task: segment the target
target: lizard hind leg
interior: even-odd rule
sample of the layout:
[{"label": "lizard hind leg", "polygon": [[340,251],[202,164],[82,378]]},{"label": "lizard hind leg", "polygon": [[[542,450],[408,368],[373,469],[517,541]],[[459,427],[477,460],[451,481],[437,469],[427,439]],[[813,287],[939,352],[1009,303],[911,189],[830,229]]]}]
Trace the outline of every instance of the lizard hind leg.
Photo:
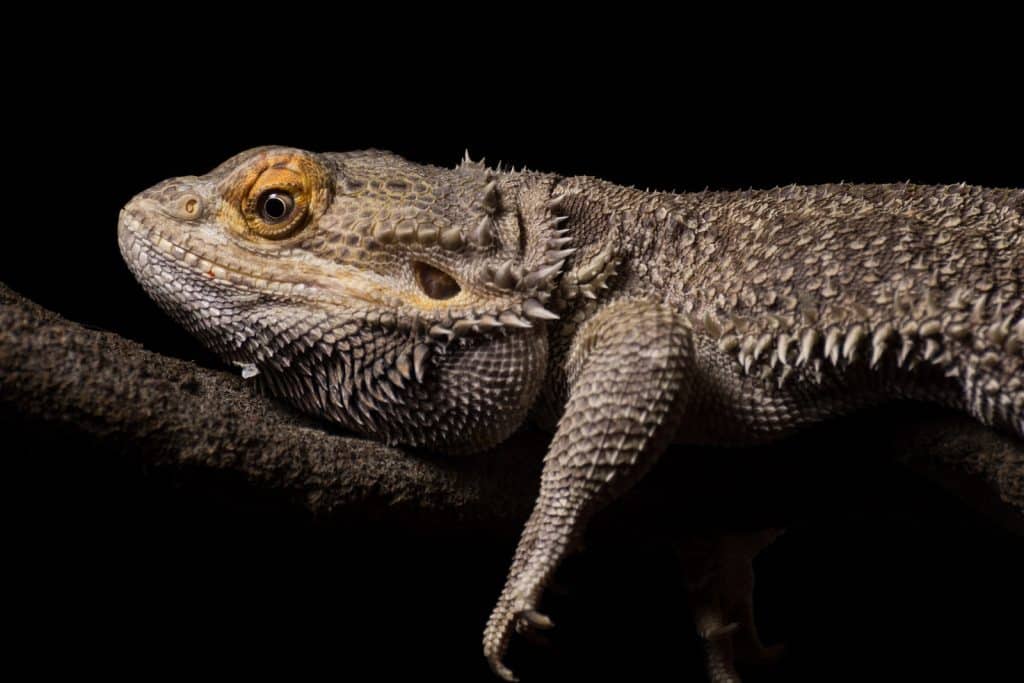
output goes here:
[{"label": "lizard hind leg", "polygon": [[708,678],[713,683],[737,683],[740,679],[738,670],[755,670],[769,668],[782,655],[782,646],[764,647],[760,640],[753,616],[753,594],[754,578],[752,564],[754,557],[782,533],[779,529],[767,529],[759,532],[708,537],[691,537],[679,543],[677,549],[687,582],[691,613],[698,633],[703,640]]},{"label": "lizard hind leg", "polygon": [[610,305],[580,328],[567,359],[569,399],[544,462],[539,497],[521,538],[504,588],[484,632],[484,653],[493,671],[506,680],[516,680],[502,660],[513,632],[531,628],[550,628],[552,622],[536,608],[541,594],[557,567],[580,537],[594,512],[626,491],[650,469],[674,435],[676,423],[692,391],[694,349],[689,322],[670,309],[654,303],[621,301]]}]

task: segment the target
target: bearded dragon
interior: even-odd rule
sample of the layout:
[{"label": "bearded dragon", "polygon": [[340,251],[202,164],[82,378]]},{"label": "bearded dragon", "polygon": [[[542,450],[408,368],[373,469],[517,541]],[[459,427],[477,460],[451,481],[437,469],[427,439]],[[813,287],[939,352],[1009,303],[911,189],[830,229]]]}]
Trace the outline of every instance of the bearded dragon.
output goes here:
[{"label": "bearded dragon", "polygon": [[[269,146],[239,154],[206,175],[170,179],[134,197],[119,215],[118,242],[128,266],[153,300],[219,355],[298,408],[375,439],[448,453],[480,452],[504,440],[530,417],[553,431],[535,505],[518,544],[507,581],[484,631],[484,653],[495,674],[515,680],[502,660],[514,631],[552,626],[537,607],[543,590],[598,508],[617,498],[647,473],[670,443],[731,445],[765,442],[832,415],[897,397],[953,405],[987,424],[1024,437],[1024,190],[966,186],[864,185],[792,186],[763,191],[680,194],[641,191],[593,178],[491,168],[467,158],[455,170],[419,165],[383,151],[322,154]],[[712,571],[694,591],[697,624],[708,642],[708,668],[713,681],[738,681],[732,659],[734,637],[755,643],[746,578],[734,589]],[[742,566],[774,534],[768,533],[726,553]]]}]

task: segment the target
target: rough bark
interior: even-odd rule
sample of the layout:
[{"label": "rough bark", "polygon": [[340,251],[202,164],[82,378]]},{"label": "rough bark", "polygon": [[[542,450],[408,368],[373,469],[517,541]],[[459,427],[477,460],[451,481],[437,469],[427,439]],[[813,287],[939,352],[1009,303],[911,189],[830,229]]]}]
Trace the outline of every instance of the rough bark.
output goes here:
[{"label": "rough bark", "polygon": [[[486,456],[449,458],[395,448],[340,433],[255,392],[238,376],[154,353],[115,334],[83,327],[35,305],[0,284],[0,412],[8,417],[65,430],[103,445],[112,455],[199,471],[229,471],[257,485],[284,492],[318,514],[371,515],[409,524],[512,531],[526,516],[533,502],[547,436],[527,430]],[[829,458],[813,457],[841,474],[849,458],[866,449],[875,457],[899,459],[950,488],[974,506],[1020,532],[1024,515],[1024,446],[958,415],[933,413],[866,429],[864,424],[827,425],[798,440],[766,448],[739,450],[687,449],[687,456],[668,466],[685,470],[682,483],[657,476],[624,506],[629,514],[652,514],[652,509],[700,510],[701,501],[716,500],[722,507],[743,510],[741,516],[718,516],[713,525],[752,528],[784,524],[780,511],[742,503],[751,493],[791,484],[795,473],[815,477],[802,469],[808,460],[785,460],[786,452],[829,453]],[[828,481],[808,482],[827,494]]]}]

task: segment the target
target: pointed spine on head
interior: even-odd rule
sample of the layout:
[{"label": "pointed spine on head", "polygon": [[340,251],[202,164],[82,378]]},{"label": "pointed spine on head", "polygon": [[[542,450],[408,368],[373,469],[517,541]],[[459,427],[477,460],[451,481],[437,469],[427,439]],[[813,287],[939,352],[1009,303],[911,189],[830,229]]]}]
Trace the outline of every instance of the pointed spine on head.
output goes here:
[{"label": "pointed spine on head", "polygon": [[486,214],[490,216],[497,214],[500,207],[500,203],[497,184],[497,180],[491,180],[485,185],[481,202],[481,206]]}]

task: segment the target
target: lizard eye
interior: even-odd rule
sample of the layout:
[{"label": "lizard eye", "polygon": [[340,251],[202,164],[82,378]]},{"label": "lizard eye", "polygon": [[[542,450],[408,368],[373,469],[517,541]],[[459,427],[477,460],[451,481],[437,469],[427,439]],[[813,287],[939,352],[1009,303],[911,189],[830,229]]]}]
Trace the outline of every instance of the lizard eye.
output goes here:
[{"label": "lizard eye", "polygon": [[268,190],[261,194],[257,203],[257,209],[262,220],[268,224],[276,224],[287,221],[295,210],[295,201],[291,194],[282,190]]},{"label": "lizard eye", "polygon": [[310,210],[310,179],[302,172],[284,165],[275,165],[263,171],[249,189],[241,207],[249,228],[254,234],[267,239],[281,239],[291,236],[304,227],[308,221]]},{"label": "lizard eye", "polygon": [[457,282],[450,276],[442,271],[427,264],[417,261],[413,263],[413,268],[418,285],[429,298],[442,300],[451,298],[457,295],[461,290]]}]

